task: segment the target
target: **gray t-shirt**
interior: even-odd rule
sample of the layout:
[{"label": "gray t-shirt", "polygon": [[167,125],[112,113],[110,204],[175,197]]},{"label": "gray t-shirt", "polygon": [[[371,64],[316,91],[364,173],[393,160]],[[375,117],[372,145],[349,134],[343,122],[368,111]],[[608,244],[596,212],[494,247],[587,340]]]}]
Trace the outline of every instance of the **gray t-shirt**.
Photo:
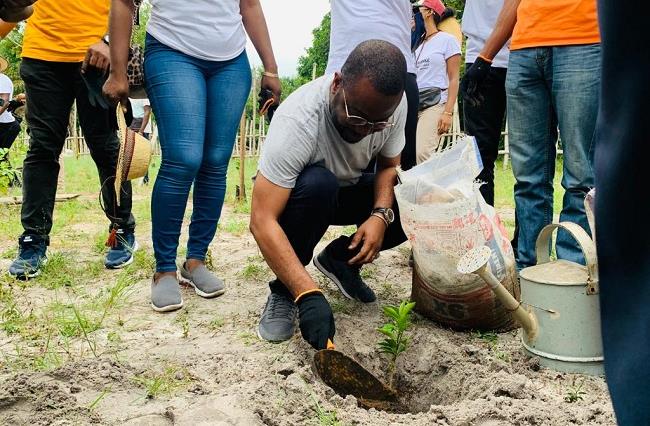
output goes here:
[{"label": "gray t-shirt", "polygon": [[405,144],[404,130],[407,112],[407,104],[405,96],[393,115],[394,126],[372,134],[355,144],[351,144],[343,140],[334,126],[329,109],[330,89],[334,74],[329,74],[319,78],[301,87],[285,100],[275,113],[262,149],[259,167],[261,174],[275,184],[285,188],[293,188],[299,175],[306,166],[321,163],[336,176],[341,186],[347,186],[356,184],[363,171],[378,153],[387,158],[393,158],[400,154]]}]

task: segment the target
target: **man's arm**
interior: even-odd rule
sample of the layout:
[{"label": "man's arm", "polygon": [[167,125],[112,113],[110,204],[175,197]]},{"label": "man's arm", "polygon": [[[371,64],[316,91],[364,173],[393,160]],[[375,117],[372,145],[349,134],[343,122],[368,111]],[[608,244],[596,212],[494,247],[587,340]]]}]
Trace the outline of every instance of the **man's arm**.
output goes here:
[{"label": "man's arm", "polygon": [[291,193],[291,189],[281,187],[271,182],[260,173],[258,173],[253,190],[251,210],[250,229],[257,242],[262,253],[269,266],[279,279],[295,297],[309,290],[317,289],[318,287],[299,260],[286,235],[280,226],[278,220],[285,208]]},{"label": "man's arm", "polygon": [[[363,243],[358,254],[349,261],[350,264],[362,265],[374,261],[381,248],[383,242],[383,238],[387,227],[383,219],[374,215],[370,215],[368,219],[359,227],[352,239],[349,249],[353,250]],[[400,163],[400,155],[390,158],[379,155],[377,157],[377,171],[375,176],[374,189],[375,194],[374,208],[392,208],[394,200],[394,187],[397,181],[397,173],[396,168]]]},{"label": "man's arm", "polygon": [[522,0],[505,0],[502,8],[494,28],[491,34],[488,38],[480,54],[482,57],[491,61],[511,37],[517,20],[517,10],[521,1]]},{"label": "man's arm", "polygon": [[151,111],[152,111],[151,106],[145,104],[144,109],[144,114],[142,123],[138,132],[138,133],[143,134],[144,134],[145,129],[146,129],[150,119]]}]

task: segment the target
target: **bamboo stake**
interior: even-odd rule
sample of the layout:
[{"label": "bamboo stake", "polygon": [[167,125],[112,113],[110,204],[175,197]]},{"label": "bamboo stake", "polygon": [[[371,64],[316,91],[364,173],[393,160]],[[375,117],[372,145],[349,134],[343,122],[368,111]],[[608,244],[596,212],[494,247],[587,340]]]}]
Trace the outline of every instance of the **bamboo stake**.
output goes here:
[{"label": "bamboo stake", "polygon": [[238,201],[246,201],[245,180],[245,167],[246,153],[245,149],[246,141],[246,126],[247,128],[246,119],[246,113],[245,109],[241,117],[240,126],[239,157],[240,161],[240,165],[239,169],[240,173],[239,186],[239,190],[237,195]]}]

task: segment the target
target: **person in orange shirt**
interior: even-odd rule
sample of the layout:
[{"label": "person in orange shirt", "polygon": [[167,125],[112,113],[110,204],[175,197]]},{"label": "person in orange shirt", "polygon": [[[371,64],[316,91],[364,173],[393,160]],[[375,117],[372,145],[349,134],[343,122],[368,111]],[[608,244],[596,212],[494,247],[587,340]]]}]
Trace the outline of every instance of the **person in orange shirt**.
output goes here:
[{"label": "person in orange shirt", "polygon": [[90,93],[83,75],[106,73],[110,62],[108,46],[102,39],[107,32],[110,0],[39,0],[34,6],[34,14],[28,19],[23,41],[21,76],[24,81],[27,97],[27,119],[31,132],[30,146],[23,164],[23,200],[21,218],[24,231],[19,240],[19,254],[9,268],[10,274],[22,279],[30,278],[39,274],[46,259],[46,249],[49,242],[59,169],[59,158],[66,138],[70,111],[75,100],[83,134],[99,172],[103,202],[111,228],[116,230],[117,242],[106,255],[105,264],[106,268],[120,268],[133,261],[133,252],[137,247],[134,235],[135,221],[131,211],[131,187],[129,182],[123,184],[120,207],[116,206],[113,186],[119,145],[116,133],[112,128],[110,119],[112,110],[101,98],[101,87],[98,95]]},{"label": "person in orange shirt", "polygon": [[[600,37],[597,18],[596,0],[505,0],[495,28],[487,40],[479,56],[463,78],[463,97],[470,102],[482,102],[478,94],[490,71],[492,60],[512,35],[506,82],[507,110],[511,160],[515,179],[515,197],[518,227],[516,258],[519,269],[536,264],[535,241],[542,228],[553,220],[553,186],[558,128],[563,152],[563,170],[562,185],[565,190],[560,220],[577,223],[590,233],[584,207],[586,193],[594,186],[593,157],[592,147],[598,107],[601,63]],[[578,246],[565,232],[559,232],[555,249],[559,258],[584,263],[584,259]]]}]

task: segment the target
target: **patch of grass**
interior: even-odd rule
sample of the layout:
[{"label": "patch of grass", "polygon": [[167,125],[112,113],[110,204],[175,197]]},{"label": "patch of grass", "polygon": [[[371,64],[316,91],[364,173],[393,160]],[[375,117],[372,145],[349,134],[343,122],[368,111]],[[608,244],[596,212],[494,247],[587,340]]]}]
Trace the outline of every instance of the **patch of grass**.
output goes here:
[{"label": "patch of grass", "polygon": [[354,312],[354,304],[348,299],[337,298],[330,300],[330,306],[333,313],[341,313],[345,314],[350,315]]},{"label": "patch of grass", "polygon": [[249,224],[248,220],[232,218],[224,223],[219,223],[219,228],[224,231],[234,235],[239,236],[243,235],[247,233],[249,228]]},{"label": "patch of grass", "polygon": [[365,280],[368,279],[372,279],[376,277],[378,271],[378,267],[376,265],[370,264],[365,264],[361,269],[360,274],[361,278]]},{"label": "patch of grass", "polygon": [[225,325],[225,321],[223,318],[219,317],[214,317],[208,324],[208,326],[211,330],[216,331]]},{"label": "patch of grass", "polygon": [[153,254],[148,251],[149,250],[141,249],[134,252],[134,260],[132,264],[128,265],[125,271],[129,274],[134,276],[136,280],[148,278],[152,277],[154,272],[156,263]]},{"label": "patch of grass", "polygon": [[487,343],[493,356],[498,359],[509,364],[511,361],[510,355],[506,352],[500,349],[499,344],[499,337],[497,333],[490,331],[486,332],[480,331],[475,331],[471,334],[476,338],[481,339]]},{"label": "patch of grass", "polygon": [[162,396],[171,396],[177,392],[185,388],[191,383],[192,379],[187,369],[174,364],[169,364],[161,370],[155,371],[148,371],[140,375],[136,375],[133,380],[137,384],[141,386],[145,389],[145,397],[148,399],[158,398]]},{"label": "patch of grass", "polygon": [[250,280],[260,280],[264,278],[268,273],[268,269],[266,266],[259,263],[248,263],[240,272],[240,276],[245,279]]},{"label": "patch of grass", "polygon": [[342,424],[338,419],[337,414],[335,410],[325,410],[320,404],[317,398],[312,394],[312,399],[314,406],[313,408],[316,414],[316,420],[319,426],[341,426]]},{"label": "patch of grass", "polygon": [[242,340],[242,341],[245,346],[249,346],[255,343],[259,340],[257,335],[253,333],[249,332],[242,332],[237,335],[238,338]]},{"label": "patch of grass", "polygon": [[58,252],[48,254],[48,260],[42,269],[42,273],[36,278],[36,282],[41,286],[48,289],[57,289],[65,287],[73,287],[77,282],[80,275],[74,266],[74,259],[72,259],[70,255]]},{"label": "patch of grass", "polygon": [[94,253],[99,254],[103,254],[107,252],[108,248],[106,245],[106,242],[108,237],[106,232],[100,232],[96,234],[95,234],[93,243],[92,248]]},{"label": "patch of grass", "polygon": [[0,258],[4,259],[8,259],[12,260],[16,258],[18,254],[18,248],[14,246],[7,249],[0,253]]},{"label": "patch of grass", "polygon": [[570,403],[574,403],[579,401],[583,401],[587,393],[583,388],[584,384],[584,381],[578,384],[576,384],[575,378],[572,384],[567,390],[564,398],[565,402]]},{"label": "patch of grass", "polygon": [[134,285],[137,281],[136,277],[126,271],[119,274],[114,285],[104,290],[106,294],[101,294],[97,303],[96,306],[97,311],[102,312],[99,322],[100,327],[103,324],[106,318],[110,313],[123,307],[128,304],[129,297],[132,295],[135,289]]}]

